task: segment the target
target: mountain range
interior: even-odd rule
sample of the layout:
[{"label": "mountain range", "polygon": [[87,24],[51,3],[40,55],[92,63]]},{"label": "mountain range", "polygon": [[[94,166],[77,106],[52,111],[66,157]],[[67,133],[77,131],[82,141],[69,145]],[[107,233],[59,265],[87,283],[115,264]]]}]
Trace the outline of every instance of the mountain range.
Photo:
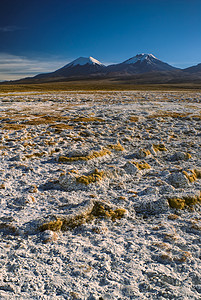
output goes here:
[{"label": "mountain range", "polygon": [[178,69],[166,63],[161,61],[151,54],[139,54],[121,63],[112,65],[106,66],[99,61],[92,57],[84,58],[86,57],[81,57],[75,60],[61,68],[53,72],[45,74],[40,74],[34,77],[37,79],[60,78],[77,77],[89,75],[109,76],[109,77],[114,76],[130,75],[137,74],[141,74],[156,71],[170,71]]},{"label": "mountain range", "polygon": [[32,83],[37,83],[74,80],[93,79],[111,79],[131,81],[133,83],[169,83],[192,82],[197,82],[201,81],[201,63],[196,66],[193,66],[185,69],[181,69],[174,67],[167,63],[160,60],[151,54],[146,54],[139,54],[121,63],[106,66],[96,59],[92,57],[80,57],[61,68],[53,72],[40,74],[30,78],[25,78],[13,82]]}]

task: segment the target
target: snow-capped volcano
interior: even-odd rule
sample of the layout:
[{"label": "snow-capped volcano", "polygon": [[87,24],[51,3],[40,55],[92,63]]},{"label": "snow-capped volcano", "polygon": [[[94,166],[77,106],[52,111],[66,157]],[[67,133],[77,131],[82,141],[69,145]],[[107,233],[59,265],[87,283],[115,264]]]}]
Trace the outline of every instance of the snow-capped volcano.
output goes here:
[{"label": "snow-capped volcano", "polygon": [[158,59],[152,54],[146,54],[142,53],[144,54],[139,54],[119,64],[113,65],[112,65],[107,68],[110,73],[113,73],[123,75],[141,74],[144,73],[156,71],[171,71],[177,69],[172,66]]},{"label": "snow-capped volcano", "polygon": [[80,65],[81,66],[88,64],[93,65],[98,65],[103,66],[103,64],[94,58],[90,56],[91,57],[85,58],[87,57],[80,57],[77,59],[66,65],[65,67]]},{"label": "snow-capped volcano", "polygon": [[135,56],[123,62],[123,63],[130,64],[134,64],[138,62],[142,62],[144,61],[151,62],[155,60],[158,60],[154,55],[150,54],[146,54],[142,53],[144,54],[138,54]]},{"label": "snow-capped volcano", "polygon": [[56,76],[65,77],[76,76],[80,76],[92,74],[101,72],[105,67],[103,64],[94,58],[92,57],[79,57],[79,58],[69,63],[60,69],[56,71],[51,75]]},{"label": "snow-capped volcano", "polygon": [[53,72],[46,74],[42,74],[38,75],[35,77],[36,79],[57,78],[79,77],[81,76],[81,77],[90,75],[98,73],[100,73],[106,68],[101,62],[94,58],[90,56],[91,57],[80,57],[61,68]]}]

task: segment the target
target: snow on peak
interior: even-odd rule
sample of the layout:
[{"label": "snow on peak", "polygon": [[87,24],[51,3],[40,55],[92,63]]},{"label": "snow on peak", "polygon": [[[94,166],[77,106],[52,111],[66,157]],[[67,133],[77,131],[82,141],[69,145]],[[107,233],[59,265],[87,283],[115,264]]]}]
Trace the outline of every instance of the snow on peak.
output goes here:
[{"label": "snow on peak", "polygon": [[146,54],[142,53],[143,54],[138,54],[135,56],[123,62],[123,63],[130,64],[135,64],[135,63],[140,61],[141,62],[146,61],[144,60],[149,61],[158,60],[154,55],[150,54]]},{"label": "snow on peak", "polygon": [[80,65],[82,66],[88,64],[93,65],[97,64],[98,65],[103,65],[103,64],[94,58],[92,57],[79,57],[79,58],[68,64],[67,66],[73,66]]}]

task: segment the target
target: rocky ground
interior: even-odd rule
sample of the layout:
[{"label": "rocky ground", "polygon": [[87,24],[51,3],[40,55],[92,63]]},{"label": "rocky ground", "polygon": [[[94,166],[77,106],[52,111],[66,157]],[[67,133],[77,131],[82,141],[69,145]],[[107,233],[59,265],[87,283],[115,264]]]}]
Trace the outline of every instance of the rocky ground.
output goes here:
[{"label": "rocky ground", "polygon": [[0,95],[0,219],[0,299],[85,299],[90,300],[105,299],[201,299],[201,173],[201,94],[184,92],[102,92],[92,93],[63,92],[59,93],[14,93]]}]

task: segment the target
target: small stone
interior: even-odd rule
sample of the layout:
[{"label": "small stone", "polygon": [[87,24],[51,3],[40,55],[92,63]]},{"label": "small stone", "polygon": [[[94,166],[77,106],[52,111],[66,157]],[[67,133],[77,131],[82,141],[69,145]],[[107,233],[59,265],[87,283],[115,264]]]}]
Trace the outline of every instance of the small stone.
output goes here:
[{"label": "small stone", "polygon": [[4,183],[0,183],[0,189],[6,189],[6,184]]},{"label": "small stone", "polygon": [[29,190],[30,193],[37,193],[38,191],[38,189],[36,185],[33,185]]},{"label": "small stone", "polygon": [[144,158],[151,155],[151,152],[148,150],[142,149],[138,149],[140,150],[136,153],[136,157],[139,158]]},{"label": "small stone", "polygon": [[162,194],[166,194],[173,193],[175,189],[174,187],[168,184],[166,184],[162,186],[160,190],[161,195]]},{"label": "small stone", "polygon": [[168,201],[164,198],[161,198],[157,200],[150,200],[144,201],[144,200],[134,203],[134,208],[137,213],[141,213],[155,215],[163,213],[168,211],[169,209]]},{"label": "small stone", "polygon": [[153,187],[151,186],[145,189],[141,192],[140,191],[139,195],[145,195],[154,194],[158,194],[159,190],[157,187]]},{"label": "small stone", "polygon": [[171,161],[176,161],[183,160],[185,161],[190,159],[191,157],[192,156],[188,153],[182,152],[175,152],[170,158]]},{"label": "small stone", "polygon": [[123,167],[126,172],[127,173],[131,175],[136,175],[139,171],[137,167],[132,163],[131,162],[127,162]]},{"label": "small stone", "polygon": [[57,240],[58,238],[58,234],[56,232],[49,230],[45,230],[42,235],[42,238],[44,243],[53,242]]},{"label": "small stone", "polygon": [[189,186],[189,182],[186,176],[181,172],[174,172],[176,173],[172,173],[168,178],[169,183],[176,188],[184,188]]}]

